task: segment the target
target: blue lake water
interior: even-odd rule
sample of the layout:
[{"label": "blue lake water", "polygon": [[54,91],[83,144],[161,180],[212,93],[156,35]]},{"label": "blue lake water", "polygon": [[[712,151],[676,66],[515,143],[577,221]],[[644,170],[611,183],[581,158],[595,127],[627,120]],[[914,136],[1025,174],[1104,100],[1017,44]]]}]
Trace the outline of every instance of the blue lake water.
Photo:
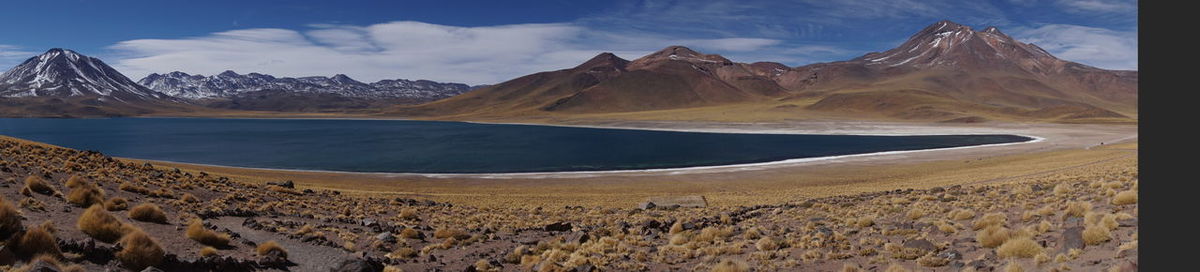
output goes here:
[{"label": "blue lake water", "polygon": [[377,120],[146,118],[80,119],[24,119],[0,118],[0,134],[84,150],[97,150],[110,156],[243,167],[364,172],[426,173],[500,173],[647,169],[721,165],[777,161],[789,159],[894,151],[953,147],[1028,141],[1028,137],[1007,135],[884,136],[740,134],[680,132],[424,121]]}]

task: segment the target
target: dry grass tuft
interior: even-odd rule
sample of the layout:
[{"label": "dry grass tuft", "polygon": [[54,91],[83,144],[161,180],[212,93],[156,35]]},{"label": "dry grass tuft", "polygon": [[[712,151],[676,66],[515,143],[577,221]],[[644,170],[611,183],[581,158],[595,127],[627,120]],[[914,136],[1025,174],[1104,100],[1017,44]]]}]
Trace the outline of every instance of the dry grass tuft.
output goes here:
[{"label": "dry grass tuft", "polygon": [[746,272],[750,271],[750,266],[746,262],[738,260],[728,259],[723,259],[713,267],[711,271],[714,272]]},{"label": "dry grass tuft", "polygon": [[52,186],[39,176],[35,175],[31,175],[25,179],[25,186],[23,190],[29,190],[27,191],[46,195],[53,195],[57,192]]},{"label": "dry grass tuft", "polygon": [[955,209],[948,214],[949,218],[953,220],[964,220],[971,219],[975,217],[975,212],[965,209]]},{"label": "dry grass tuft", "polygon": [[1073,217],[1083,217],[1087,213],[1091,211],[1092,207],[1091,203],[1082,201],[1076,201],[1074,202],[1070,202],[1067,207],[1067,215]]},{"label": "dry grass tuft", "polygon": [[1108,241],[1112,239],[1112,235],[1110,230],[1105,226],[1098,224],[1093,225],[1087,225],[1082,232],[1082,237],[1084,241],[1087,245],[1098,245]]},{"label": "dry grass tuft", "polygon": [[449,238],[453,238],[457,240],[464,240],[471,237],[462,229],[448,228],[440,228],[434,232],[434,238],[442,239]]},{"label": "dry grass tuft", "polygon": [[190,222],[185,235],[190,239],[205,245],[216,247],[227,247],[231,239],[228,234],[220,233],[210,230],[204,226],[202,221],[198,219],[195,219]]},{"label": "dry grass tuft", "polygon": [[995,226],[1004,226],[1007,221],[1007,215],[1003,213],[989,213],[974,222],[972,230],[979,230]]},{"label": "dry grass tuft", "polygon": [[139,271],[147,267],[157,265],[162,262],[165,252],[157,242],[142,230],[131,226],[127,234],[122,237],[119,242],[122,246],[122,250],[115,254],[116,258],[121,261],[122,265],[135,271]]},{"label": "dry grass tuft", "polygon": [[[67,185],[71,189],[66,198],[68,202],[79,207],[89,207],[95,204],[102,204],[104,201],[105,195],[104,191],[95,184],[85,181],[77,181],[73,186]],[[74,177],[68,180],[81,180]]]},{"label": "dry grass tuft", "polygon": [[1010,230],[1002,226],[991,226],[976,233],[976,239],[983,247],[992,248],[999,246],[1010,238],[1011,234]]},{"label": "dry grass tuft", "polygon": [[999,257],[1004,258],[1014,257],[1019,258],[1031,258],[1043,252],[1044,250],[1040,245],[1028,236],[1020,236],[1009,239],[996,249]]},{"label": "dry grass tuft", "polygon": [[109,211],[119,211],[128,209],[128,199],[121,197],[114,197],[107,200],[104,204],[105,208]]},{"label": "dry grass tuft", "polygon": [[1138,201],[1138,195],[1137,191],[1133,190],[1123,191],[1118,193],[1114,196],[1112,200],[1112,204],[1117,205],[1125,205],[1136,204]]},{"label": "dry grass tuft", "polygon": [[21,217],[20,212],[5,199],[0,196],[0,239],[5,239],[20,231],[23,227],[21,221]]},{"label": "dry grass tuft", "polygon": [[272,252],[279,252],[280,256],[286,258],[287,256],[287,251],[275,241],[271,240],[258,245],[256,249],[256,253],[260,256],[265,256]]},{"label": "dry grass tuft", "polygon": [[126,231],[123,223],[109,213],[100,205],[94,205],[84,211],[77,222],[78,229],[93,238],[107,243],[111,243],[115,242],[123,236]]},{"label": "dry grass tuft", "polygon": [[410,239],[415,239],[420,238],[421,235],[419,231],[412,228],[406,228],[400,232],[400,236],[403,238]]},{"label": "dry grass tuft", "polygon": [[13,240],[8,246],[19,256],[27,258],[40,255],[49,256],[56,258],[62,258],[63,256],[56,239],[54,235],[54,230],[52,221],[47,221],[37,227],[24,232],[19,238]]},{"label": "dry grass tuft", "polygon": [[140,221],[166,224],[168,219],[164,211],[157,205],[150,203],[143,203],[132,208],[128,213],[129,218]]},{"label": "dry grass tuft", "polygon": [[150,192],[150,190],[144,187],[139,186],[128,182],[124,182],[119,185],[119,189],[125,191],[136,193],[143,195],[148,195]]},{"label": "dry grass tuft", "polygon": [[219,251],[215,248],[208,246],[204,246],[206,247],[201,248],[198,253],[200,257],[206,257],[217,256]]}]

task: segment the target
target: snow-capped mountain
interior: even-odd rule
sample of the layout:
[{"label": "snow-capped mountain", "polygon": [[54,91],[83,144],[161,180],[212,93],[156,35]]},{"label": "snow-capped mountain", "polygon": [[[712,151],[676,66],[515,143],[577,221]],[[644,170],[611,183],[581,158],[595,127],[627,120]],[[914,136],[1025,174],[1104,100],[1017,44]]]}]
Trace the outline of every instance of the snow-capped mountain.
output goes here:
[{"label": "snow-capped mountain", "polygon": [[393,80],[383,80],[369,84],[357,81],[343,74],[339,74],[332,77],[316,76],[294,78],[288,77],[278,77],[257,73],[251,73],[242,75],[232,71],[226,71],[214,76],[192,75],[178,71],[165,74],[151,74],[137,82],[140,84],[175,97],[190,99],[226,98],[245,93],[263,90],[282,90],[305,93],[326,93],[358,98],[397,98],[418,101],[430,101],[457,95],[471,90],[469,85],[454,83],[443,83],[425,80],[414,81],[401,79]]},{"label": "snow-capped mountain", "polygon": [[976,31],[970,27],[947,21],[941,21],[925,28],[912,36],[903,44],[898,47],[884,52],[868,54],[854,60],[865,62],[870,66],[891,67],[926,68],[939,67],[957,69],[987,69],[991,70],[1015,68],[1037,74],[1044,74],[1061,71],[1069,62],[1057,58],[1036,45],[1020,42],[1001,32],[995,27],[988,27],[981,31]]},{"label": "snow-capped mountain", "polygon": [[55,48],[34,57],[0,75],[0,97],[87,97],[114,98],[119,101],[155,99],[170,99],[167,96],[138,84],[96,58],[86,56],[70,50]]}]

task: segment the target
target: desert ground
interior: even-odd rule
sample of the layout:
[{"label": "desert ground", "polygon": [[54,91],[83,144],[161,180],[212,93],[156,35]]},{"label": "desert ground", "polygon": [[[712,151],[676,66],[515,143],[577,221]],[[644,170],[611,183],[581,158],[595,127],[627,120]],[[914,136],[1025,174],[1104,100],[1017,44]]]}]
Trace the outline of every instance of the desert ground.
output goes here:
[{"label": "desert ground", "polygon": [[[614,121],[558,124],[609,127],[729,132],[882,134],[1010,133],[1038,137],[1038,142],[740,166],[603,173],[545,173],[494,175],[434,175],[265,170],[136,160],[0,137],[0,235],[9,238],[0,252],[0,264],[17,270],[50,267],[63,271],[140,270],[150,266],[167,271],[329,271],[421,271],[434,270],[499,271],[975,271],[1136,271],[1137,262],[1137,125],[1035,124],[929,124],[870,122],[784,122],[737,124],[709,122]],[[699,195],[706,199],[707,207],[637,207],[650,197]]]}]

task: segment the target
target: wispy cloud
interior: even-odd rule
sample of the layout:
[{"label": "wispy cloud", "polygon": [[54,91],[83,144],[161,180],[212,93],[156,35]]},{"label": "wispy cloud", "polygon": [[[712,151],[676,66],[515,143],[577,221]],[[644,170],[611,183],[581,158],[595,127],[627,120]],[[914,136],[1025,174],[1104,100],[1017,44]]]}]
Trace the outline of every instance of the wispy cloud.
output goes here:
[{"label": "wispy cloud", "polygon": [[241,72],[259,72],[285,76],[331,75],[341,73],[366,81],[391,78],[426,79],[474,84],[498,82],[529,73],[572,67],[601,52],[612,52],[624,58],[637,58],[659,48],[676,44],[721,52],[750,52],[778,45],[778,40],[740,37],[707,39],[693,39],[651,34],[605,32],[569,23],[504,25],[477,27],[460,27],[409,21],[401,21],[364,26],[342,25],[312,25],[302,31],[270,28],[246,29],[221,32],[199,37],[180,39],[142,39],[121,42],[111,47],[121,53],[115,56],[114,66],[133,77],[178,70],[192,73],[213,74],[229,69]]},{"label": "wispy cloud", "polygon": [[1013,33],[1016,38],[1025,42],[1033,43],[1045,49],[1060,58],[1108,69],[1138,70],[1138,47],[1137,32],[1129,31],[1117,31],[1108,29],[1074,25],[1058,24],[1052,24],[1030,29],[1020,29]]},{"label": "wispy cloud", "polygon": [[1059,0],[1055,3],[1064,8],[1064,11],[1080,13],[1125,13],[1132,12],[1136,13],[1137,9],[1137,0]]},{"label": "wispy cloud", "polygon": [[17,65],[22,61],[36,54],[35,52],[25,50],[20,47],[9,45],[0,44],[0,69],[6,70]]}]

